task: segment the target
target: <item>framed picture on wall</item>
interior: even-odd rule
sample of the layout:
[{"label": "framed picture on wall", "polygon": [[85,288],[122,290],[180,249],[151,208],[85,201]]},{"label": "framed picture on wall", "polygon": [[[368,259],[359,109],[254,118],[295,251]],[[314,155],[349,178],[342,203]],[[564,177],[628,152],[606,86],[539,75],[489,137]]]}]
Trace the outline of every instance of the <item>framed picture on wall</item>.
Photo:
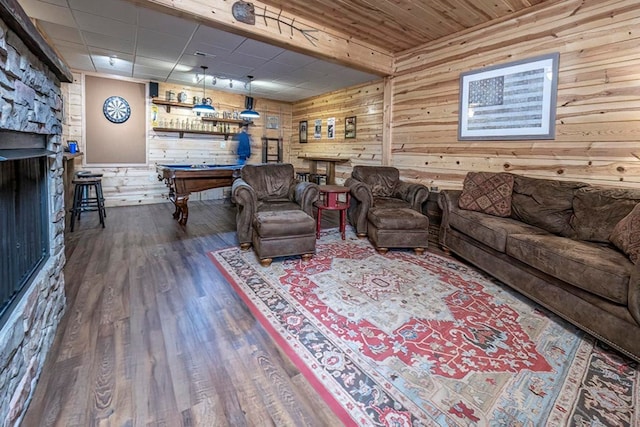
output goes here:
[{"label": "framed picture on wall", "polygon": [[335,118],[329,118],[327,121],[327,135],[328,139],[334,139],[335,137]]},{"label": "framed picture on wall", "polygon": [[267,117],[266,128],[269,129],[278,129],[279,127],[279,117],[277,116],[269,116]]},{"label": "framed picture on wall", "polygon": [[308,131],[308,125],[307,121],[300,121],[299,124],[299,142],[302,143],[307,143]]},{"label": "framed picture on wall", "polygon": [[355,138],[356,136],[356,116],[351,116],[353,117],[346,117],[345,120],[345,139]]},{"label": "framed picture on wall", "polygon": [[317,119],[315,120],[314,133],[314,139],[320,139],[322,134],[322,119]]},{"label": "framed picture on wall", "polygon": [[534,139],[554,139],[558,78],[559,52],[462,73],[460,77],[460,112],[458,134],[458,140],[511,140]]}]

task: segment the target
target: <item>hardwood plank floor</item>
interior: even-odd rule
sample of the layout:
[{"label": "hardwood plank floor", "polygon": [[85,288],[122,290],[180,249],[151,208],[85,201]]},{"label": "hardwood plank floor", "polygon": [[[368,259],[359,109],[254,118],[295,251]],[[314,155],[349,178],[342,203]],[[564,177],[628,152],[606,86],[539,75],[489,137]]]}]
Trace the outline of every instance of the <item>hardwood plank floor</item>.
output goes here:
[{"label": "hardwood plank floor", "polygon": [[[340,426],[339,421],[298,370],[278,348],[207,256],[207,252],[237,244],[235,232],[235,207],[226,201],[190,202],[189,224],[183,228],[172,218],[173,206],[169,203],[108,209],[105,230],[99,227],[96,213],[84,216],[74,232],[67,234],[65,276],[68,305],[24,420],[23,426]],[[336,226],[336,219],[329,217],[322,226]]]}]

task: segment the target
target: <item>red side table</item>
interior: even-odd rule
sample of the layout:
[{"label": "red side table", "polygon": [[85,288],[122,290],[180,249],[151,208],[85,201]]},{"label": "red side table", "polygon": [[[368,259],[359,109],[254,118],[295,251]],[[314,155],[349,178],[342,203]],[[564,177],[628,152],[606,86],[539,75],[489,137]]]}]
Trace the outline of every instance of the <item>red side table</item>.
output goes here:
[{"label": "red side table", "polygon": [[317,213],[316,238],[320,237],[321,222],[322,210],[335,210],[340,211],[340,230],[343,241],[345,239],[346,221],[346,212],[349,206],[350,200],[350,190],[348,187],[337,185],[320,185],[320,200],[314,203],[318,210]]}]

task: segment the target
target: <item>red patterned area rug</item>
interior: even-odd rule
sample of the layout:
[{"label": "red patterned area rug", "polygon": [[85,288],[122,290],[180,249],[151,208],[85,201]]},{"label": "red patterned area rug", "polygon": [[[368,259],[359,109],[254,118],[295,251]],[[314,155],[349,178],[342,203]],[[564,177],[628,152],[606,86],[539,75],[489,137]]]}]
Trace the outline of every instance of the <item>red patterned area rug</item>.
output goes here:
[{"label": "red patterned area rug", "polygon": [[399,426],[640,426],[639,369],[636,364],[603,347],[590,337],[496,281],[452,258],[429,253],[419,257],[411,251],[397,250],[380,256],[366,239],[357,239],[351,230],[343,242],[336,230],[326,230],[318,241],[316,255],[306,263],[295,257],[276,259],[268,269],[260,266],[253,252],[230,248],[210,253],[210,257],[225,275],[260,321],[347,425]]}]

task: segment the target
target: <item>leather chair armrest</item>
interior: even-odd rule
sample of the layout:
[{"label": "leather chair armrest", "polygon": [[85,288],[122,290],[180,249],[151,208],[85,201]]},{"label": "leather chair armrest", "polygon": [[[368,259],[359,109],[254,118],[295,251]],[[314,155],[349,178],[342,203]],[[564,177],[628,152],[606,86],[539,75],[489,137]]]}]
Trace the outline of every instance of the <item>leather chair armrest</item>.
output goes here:
[{"label": "leather chair armrest", "polygon": [[404,200],[410,204],[412,209],[423,214],[423,204],[427,201],[429,193],[429,189],[422,184],[405,182],[406,181],[400,181],[396,187],[394,196],[403,200]]},{"label": "leather chair armrest", "polygon": [[237,209],[236,214],[236,224],[239,243],[242,245],[250,244],[252,240],[252,225],[253,217],[257,210],[258,203],[256,194],[252,187],[247,184],[242,178],[235,180],[232,185],[232,200],[236,205]]},{"label": "leather chair armrest", "polygon": [[318,184],[310,182],[299,182],[294,185],[292,194],[293,196],[293,200],[300,205],[302,210],[311,217],[315,217],[313,212],[314,204],[319,198],[320,193]]},{"label": "leather chair armrest", "polygon": [[349,222],[355,227],[357,236],[367,236],[367,214],[370,208],[373,207],[373,196],[370,188],[364,183],[353,178],[348,178],[345,182],[345,186],[350,187],[351,201],[348,211]]}]

